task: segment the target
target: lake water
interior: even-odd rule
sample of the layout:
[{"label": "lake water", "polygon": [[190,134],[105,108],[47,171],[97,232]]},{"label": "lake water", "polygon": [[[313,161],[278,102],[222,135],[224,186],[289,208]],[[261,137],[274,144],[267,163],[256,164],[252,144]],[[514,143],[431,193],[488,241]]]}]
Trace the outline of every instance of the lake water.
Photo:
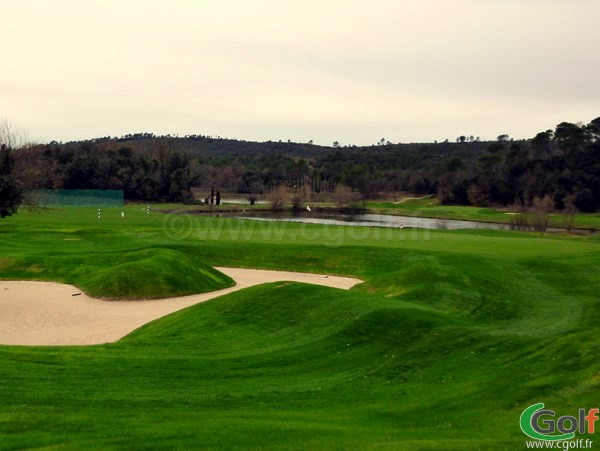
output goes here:
[{"label": "lake water", "polygon": [[347,215],[305,212],[297,215],[271,213],[273,212],[257,212],[222,214],[221,216],[233,217],[243,219],[261,221],[294,222],[314,224],[320,224],[354,226],[371,227],[402,228],[439,229],[446,229],[450,230],[469,229],[509,230],[509,226],[501,224],[477,222],[473,221],[447,220],[416,217],[374,214]]}]

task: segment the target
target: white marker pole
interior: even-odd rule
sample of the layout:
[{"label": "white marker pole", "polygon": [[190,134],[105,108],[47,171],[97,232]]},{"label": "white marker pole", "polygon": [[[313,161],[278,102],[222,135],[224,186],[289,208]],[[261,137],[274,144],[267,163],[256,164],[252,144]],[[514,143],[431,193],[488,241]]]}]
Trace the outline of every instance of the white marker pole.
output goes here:
[{"label": "white marker pole", "polygon": [[102,220],[101,219],[101,210],[99,207],[98,212],[98,221]]}]

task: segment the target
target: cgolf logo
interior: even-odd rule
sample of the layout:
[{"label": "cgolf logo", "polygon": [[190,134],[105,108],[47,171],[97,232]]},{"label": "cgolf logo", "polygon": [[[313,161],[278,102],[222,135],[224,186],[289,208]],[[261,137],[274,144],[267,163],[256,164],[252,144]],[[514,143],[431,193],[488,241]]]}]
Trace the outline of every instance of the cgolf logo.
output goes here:
[{"label": "cgolf logo", "polygon": [[579,409],[577,417],[567,415],[555,419],[556,415],[554,411],[548,409],[544,409],[545,405],[542,402],[531,406],[524,410],[520,418],[520,425],[522,432],[531,438],[538,440],[551,441],[566,441],[574,438],[577,431],[580,434],[595,434],[595,424],[599,417],[600,409],[594,408],[587,411],[584,409]]}]

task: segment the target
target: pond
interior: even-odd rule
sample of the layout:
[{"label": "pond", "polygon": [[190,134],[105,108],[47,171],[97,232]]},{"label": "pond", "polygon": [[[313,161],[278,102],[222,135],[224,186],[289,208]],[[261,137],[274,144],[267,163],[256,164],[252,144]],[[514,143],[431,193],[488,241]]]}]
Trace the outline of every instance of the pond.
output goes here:
[{"label": "pond", "polygon": [[453,230],[466,229],[508,230],[509,226],[503,224],[456,220],[415,217],[375,214],[361,214],[351,215],[310,212],[304,212],[296,214],[288,213],[277,213],[261,211],[259,212],[224,213],[219,216],[259,221],[294,222],[314,224],[341,225],[352,226],[398,228],[443,229]]}]

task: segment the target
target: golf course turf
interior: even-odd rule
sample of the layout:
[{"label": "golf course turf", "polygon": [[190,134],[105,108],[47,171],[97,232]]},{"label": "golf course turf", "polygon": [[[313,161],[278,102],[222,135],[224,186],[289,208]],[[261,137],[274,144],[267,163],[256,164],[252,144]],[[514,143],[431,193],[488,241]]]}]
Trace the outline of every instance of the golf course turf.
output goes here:
[{"label": "golf course turf", "polygon": [[591,409],[600,405],[600,334],[600,240],[594,237],[491,231],[424,231],[258,222],[187,215],[147,214],[142,206],[132,205],[123,210],[106,210],[99,222],[92,208],[26,211],[0,221],[0,279],[47,280],[74,284],[90,295],[108,298],[144,298],[172,296],[214,290],[231,285],[231,279],[211,268],[216,266],[287,270],[356,277],[366,281],[349,291],[285,282],[256,286],[199,304],[148,324],[114,344],[79,347],[0,347],[0,449],[44,448],[75,449],[95,448],[162,449],[525,449],[526,436],[518,428],[522,410],[540,401],[560,415],[576,415],[579,408]]}]

